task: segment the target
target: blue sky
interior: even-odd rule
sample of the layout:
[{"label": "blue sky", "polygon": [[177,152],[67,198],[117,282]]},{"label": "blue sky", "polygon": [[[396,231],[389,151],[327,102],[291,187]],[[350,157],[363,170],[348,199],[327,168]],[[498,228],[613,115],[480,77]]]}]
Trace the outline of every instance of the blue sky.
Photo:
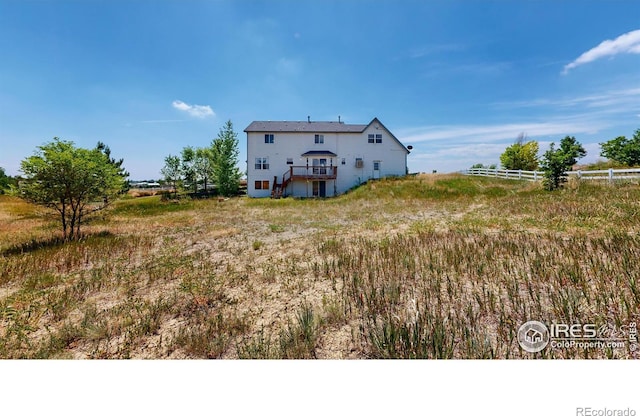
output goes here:
[{"label": "blue sky", "polygon": [[500,153],[523,132],[540,143],[541,152],[566,135],[574,135],[589,151],[585,163],[599,159],[599,143],[621,135],[629,137],[640,127],[640,2],[635,0],[547,0],[319,1],[140,1],[36,1],[0,0],[0,164],[10,175],[18,174],[20,161],[55,136],[74,141],[78,146],[93,147],[99,139],[111,147],[113,156],[124,159],[132,179],[158,179],[165,155],[178,153],[184,146],[207,146],[227,120],[231,120],[240,139],[242,171],[246,166],[246,136],[242,131],[252,120],[337,120],[339,115],[346,123],[367,123],[376,116],[406,145],[414,146],[408,159],[410,171],[456,171],[477,163],[498,163]]}]

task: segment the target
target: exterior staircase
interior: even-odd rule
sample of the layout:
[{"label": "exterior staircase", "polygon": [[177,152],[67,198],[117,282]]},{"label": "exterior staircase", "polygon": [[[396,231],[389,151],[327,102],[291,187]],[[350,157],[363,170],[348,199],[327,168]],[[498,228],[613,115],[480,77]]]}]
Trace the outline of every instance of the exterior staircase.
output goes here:
[{"label": "exterior staircase", "polygon": [[277,199],[286,196],[286,187],[293,181],[320,181],[335,180],[337,177],[337,166],[290,166],[288,171],[283,174],[281,182],[278,184],[278,176],[274,176],[274,178],[271,193],[271,198]]},{"label": "exterior staircase", "polygon": [[287,176],[290,172],[288,171],[283,174],[282,182],[278,185],[278,177],[274,176],[273,184],[271,194],[271,198],[278,199],[285,195],[286,188],[289,183],[291,179],[290,174],[287,178]]}]

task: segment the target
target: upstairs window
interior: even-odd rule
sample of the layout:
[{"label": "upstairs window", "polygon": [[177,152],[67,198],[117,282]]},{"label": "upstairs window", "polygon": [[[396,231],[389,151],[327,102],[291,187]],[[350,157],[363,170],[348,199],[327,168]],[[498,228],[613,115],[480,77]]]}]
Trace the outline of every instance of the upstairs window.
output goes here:
[{"label": "upstairs window", "polygon": [[274,134],[265,134],[265,143],[272,144],[274,143]]},{"label": "upstairs window", "polygon": [[382,143],[382,134],[376,134],[375,137],[375,143]]},{"label": "upstairs window", "polygon": [[374,136],[375,138],[374,134],[368,134],[368,143],[374,143]]},{"label": "upstairs window", "polygon": [[318,144],[323,144],[324,142],[324,135],[318,134],[316,134],[315,137],[315,143]]},{"label": "upstairs window", "polygon": [[268,170],[269,168],[268,158],[264,157],[266,158],[256,158],[255,161],[255,169],[258,170]]},{"label": "upstairs window", "polygon": [[378,144],[382,143],[382,134],[368,134],[368,143],[374,143]]}]

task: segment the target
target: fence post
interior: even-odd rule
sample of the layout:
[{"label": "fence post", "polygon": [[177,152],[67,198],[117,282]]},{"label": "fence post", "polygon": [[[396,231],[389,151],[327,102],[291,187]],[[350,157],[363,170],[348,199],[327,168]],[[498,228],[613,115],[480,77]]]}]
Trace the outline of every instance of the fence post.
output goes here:
[{"label": "fence post", "polygon": [[579,171],[578,169],[577,174],[578,179],[581,179],[582,174],[580,169]]},{"label": "fence post", "polygon": [[534,172],[534,181],[535,181],[539,180],[537,178],[537,173],[539,172],[535,171]]},{"label": "fence post", "polygon": [[518,179],[521,179],[522,177],[522,172],[521,168],[518,172]]},{"label": "fence post", "polygon": [[610,168],[608,173],[609,175],[609,181],[612,182],[613,182],[613,170],[614,169]]}]

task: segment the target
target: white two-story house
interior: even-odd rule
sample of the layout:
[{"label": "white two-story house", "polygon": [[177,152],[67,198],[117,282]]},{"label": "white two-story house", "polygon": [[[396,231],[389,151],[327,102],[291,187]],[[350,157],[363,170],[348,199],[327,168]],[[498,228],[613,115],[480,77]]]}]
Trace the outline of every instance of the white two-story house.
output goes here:
[{"label": "white two-story house", "polygon": [[254,121],[244,130],[247,134],[247,192],[250,197],[286,196],[305,197],[321,197],[338,195],[353,187],[369,180],[392,176],[401,176],[407,174],[407,157],[409,150],[375,117],[369,124],[347,124],[343,122],[287,121]]}]

